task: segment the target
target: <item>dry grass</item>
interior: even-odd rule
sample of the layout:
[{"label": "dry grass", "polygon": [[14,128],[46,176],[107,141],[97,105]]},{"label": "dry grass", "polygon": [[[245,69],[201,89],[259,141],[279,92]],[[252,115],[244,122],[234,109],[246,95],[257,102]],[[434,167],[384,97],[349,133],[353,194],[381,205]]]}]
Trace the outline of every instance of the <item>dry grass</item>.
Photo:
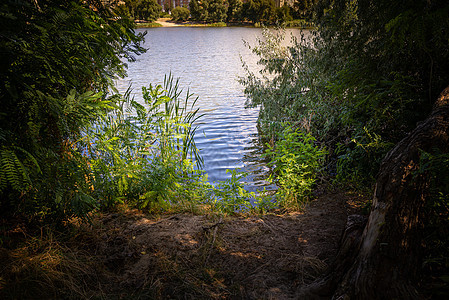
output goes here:
[{"label": "dry grass", "polygon": [[296,291],[303,285],[309,283],[324,271],[329,260],[337,252],[339,236],[346,223],[346,196],[342,193],[324,196],[311,203],[303,213],[287,213],[279,215],[243,216],[196,215],[185,213],[152,217],[135,210],[126,209],[113,213],[94,215],[92,225],[73,223],[67,226],[72,229],[72,233],[57,235],[51,231],[33,234],[10,230],[1,233],[5,241],[0,249],[0,299],[196,299],[294,299]]},{"label": "dry grass", "polygon": [[71,247],[72,242],[78,239],[75,235],[68,243],[61,242],[62,236],[55,237],[51,232],[37,236],[29,236],[16,248],[11,250],[0,248],[1,281],[0,286],[0,298],[5,299],[52,299],[61,298],[74,299],[98,297],[102,297],[101,290],[92,290],[93,283],[99,283],[106,274],[98,271],[103,267],[90,253],[77,247]]}]

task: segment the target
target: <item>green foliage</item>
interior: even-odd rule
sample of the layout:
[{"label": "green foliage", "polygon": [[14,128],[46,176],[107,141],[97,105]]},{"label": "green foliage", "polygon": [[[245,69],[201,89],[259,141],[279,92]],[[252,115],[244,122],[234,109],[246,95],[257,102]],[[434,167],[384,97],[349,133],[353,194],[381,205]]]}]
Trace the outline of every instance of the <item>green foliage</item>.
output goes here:
[{"label": "green foliage", "polygon": [[[191,17],[194,21],[207,23],[214,22],[218,23],[226,21],[227,22],[245,22],[249,19],[254,25],[261,24],[281,24],[292,20],[290,13],[291,8],[286,5],[280,8],[276,8],[275,0],[251,0],[244,3],[240,0],[232,0],[228,1],[218,0],[204,0],[202,1],[194,0],[189,1],[189,8],[191,13]],[[308,6],[307,11],[312,9]]]},{"label": "green foliage", "polygon": [[[415,127],[417,122],[425,118],[437,96],[446,85],[449,78],[448,68],[447,32],[441,30],[448,27],[449,6],[445,1],[411,2],[395,5],[388,1],[355,1],[351,2],[337,1],[331,8],[324,0],[317,12],[320,17],[320,55],[326,59],[336,57],[323,64],[330,70],[328,87],[332,96],[346,107],[341,116],[342,124],[350,130],[351,141],[364,134],[365,128],[372,133],[376,133],[383,142],[384,149],[374,147],[353,152],[349,143],[346,158],[362,162],[360,154],[365,155],[364,150],[369,151],[371,160],[380,162],[382,155],[394,144],[403,138],[409,131]],[[362,170],[369,177],[376,175],[379,164],[374,165],[364,164],[352,165],[352,171]],[[364,171],[369,169],[373,170],[370,175]]]},{"label": "green foliage", "polygon": [[290,14],[290,7],[286,5],[284,5],[281,7],[276,8],[276,20],[279,24],[283,24],[289,21],[292,21],[292,17]]},{"label": "green foliage", "polygon": [[162,27],[164,26],[159,23],[155,22],[148,23],[146,22],[141,22],[143,23],[137,23],[136,26],[138,28],[153,28]]},{"label": "green foliage", "polygon": [[270,24],[275,18],[276,5],[274,0],[249,0],[248,2],[244,3],[243,8],[244,13],[245,11],[245,17],[252,21],[254,23],[261,22],[259,23]]},{"label": "green foliage", "polygon": [[229,0],[228,2],[228,6],[226,14],[227,16],[227,22],[244,20],[243,19],[242,14],[243,13],[242,10],[243,2],[240,0]]},{"label": "green foliage", "polygon": [[2,1],[1,8],[0,28],[1,32],[0,49],[2,56],[0,68],[0,99],[2,106],[0,117],[0,140],[1,164],[0,205],[2,214],[26,214],[30,220],[47,217],[59,220],[69,218],[74,215],[83,216],[96,205],[89,195],[88,168],[85,160],[73,146],[80,137],[82,128],[110,109],[111,102],[104,96],[112,87],[112,79],[125,76],[125,61],[134,59],[133,55],[145,51],[139,45],[143,35],[135,35],[132,22],[125,18],[117,18],[116,14],[96,2],[74,1]]},{"label": "green foliage", "polygon": [[192,19],[196,21],[202,21],[203,7],[198,0],[191,0],[189,3],[189,8],[191,15]]},{"label": "green foliage", "polygon": [[[255,73],[244,64],[247,76],[239,79],[245,87],[245,92],[249,97],[246,105],[250,107],[261,107],[258,121],[261,133],[270,139],[276,139],[276,133],[282,131],[284,122],[300,126],[307,130],[316,128],[310,125],[318,117],[320,122],[326,124],[326,120],[330,120],[330,114],[338,108],[326,107],[316,99],[314,94],[322,89],[317,83],[318,75],[306,64],[315,62],[314,51],[308,48],[308,42],[305,38],[300,41],[292,39],[294,47],[288,48],[282,45],[286,32],[282,30],[277,31],[263,30],[263,39],[258,40],[256,46],[248,46],[260,59],[259,63],[262,67],[260,75]],[[313,131],[316,136],[321,132]]]},{"label": "green foliage", "polygon": [[184,7],[175,7],[172,11],[171,17],[173,18],[171,19],[177,22],[179,21],[183,22],[188,20],[190,16],[190,10]]},{"label": "green foliage", "polygon": [[158,4],[156,0],[140,0],[137,5],[135,12],[135,16],[140,19],[148,21],[154,21],[158,19],[162,11],[162,6]]},{"label": "green foliage", "polygon": [[227,27],[227,24],[223,22],[219,22],[217,23],[210,23],[206,25],[209,27]]},{"label": "green foliage", "polygon": [[156,0],[125,0],[125,4],[129,13],[132,18],[136,19],[145,20],[151,22],[157,20],[160,16],[162,12],[162,6],[158,4]]},{"label": "green foliage", "polygon": [[178,82],[170,76],[165,79],[164,89],[162,86],[142,88],[142,94],[146,105],[142,105],[126,96],[115,109],[92,125],[85,133],[84,139],[80,142],[80,146],[87,152],[93,175],[92,183],[95,199],[102,199],[101,206],[110,207],[123,202],[134,204],[140,208],[148,208],[153,207],[153,201],[161,204],[167,201],[174,201],[174,196],[184,189],[189,190],[186,185],[198,179],[199,172],[194,170],[192,161],[195,161],[200,169],[202,161],[193,139],[196,129],[192,125],[200,116],[194,107],[196,100],[189,104],[192,94],[187,93],[185,100],[181,100],[180,96],[182,91],[178,91]]},{"label": "green foliage", "polygon": [[368,132],[367,128],[364,128],[364,132],[354,137],[348,145],[341,144],[337,146],[335,151],[338,156],[337,165],[337,181],[343,182],[347,181],[356,184],[360,188],[371,185],[369,184],[375,180],[375,174],[371,171],[377,168],[393,144],[383,141],[381,136],[377,134]]},{"label": "green foliage", "polygon": [[248,174],[234,170],[226,170],[227,173],[230,172],[232,177],[224,181],[218,183],[216,187],[213,187],[209,202],[211,205],[213,210],[219,211],[223,213],[246,212],[251,210],[254,207],[251,203],[250,199],[255,197],[255,193],[250,193],[245,190],[241,181]]},{"label": "green foliage", "polygon": [[276,132],[282,129],[281,122],[286,121],[308,130],[326,146],[330,154],[329,168],[331,172],[338,171],[340,179],[351,179],[368,185],[377,173],[381,159],[386,152],[416,126],[417,122],[425,118],[437,96],[449,81],[448,36],[444,28],[448,27],[449,6],[443,1],[396,4],[392,6],[389,1],[320,1],[316,9],[318,30],[294,43],[293,47],[281,47],[282,34],[266,33],[266,39],[250,49],[260,56],[261,74],[256,74],[248,70],[247,76],[241,80],[249,97],[248,106],[261,106],[259,120],[261,132],[269,139],[276,138]]},{"label": "green foliage", "polygon": [[[2,171],[0,174],[0,192],[2,192],[9,187],[17,191],[26,190],[30,188],[32,184],[29,173],[32,171],[39,173],[41,172],[38,162],[28,151],[16,146],[12,146],[8,147],[4,145],[0,148],[0,166]],[[4,135],[0,134],[0,139],[3,143],[7,141]],[[32,165],[24,165],[24,163],[28,163]],[[25,156],[20,158],[19,156]]]},{"label": "green foliage", "polygon": [[118,5],[115,9],[117,15],[122,16],[126,18],[130,18],[131,16],[131,14],[128,6],[124,5]]},{"label": "green foliage", "polygon": [[285,27],[290,27],[306,29],[312,29],[315,27],[313,23],[314,22],[307,21],[303,19],[297,19],[289,21],[288,20],[285,24]]},{"label": "green foliage", "polygon": [[224,0],[209,0],[208,13],[208,17],[205,21],[217,23],[218,22],[223,22],[227,17],[226,13],[227,9],[226,5]]},{"label": "green foliage", "polygon": [[293,4],[292,14],[295,19],[302,19],[311,20],[313,13],[314,9],[313,8],[317,0],[296,0]]},{"label": "green foliage", "polygon": [[227,6],[223,0],[208,0],[200,1],[194,0],[189,2],[189,6],[191,14],[193,20],[200,22],[208,22],[206,23],[215,22],[220,22],[225,21],[226,17]]},{"label": "green foliage", "polygon": [[311,196],[317,175],[322,167],[327,152],[316,145],[316,140],[311,134],[305,134],[297,129],[295,131],[290,125],[284,129],[281,136],[275,146],[268,145],[265,155],[270,158],[270,165],[274,168],[277,178],[279,189],[277,195],[276,193],[278,206],[289,208],[300,209],[302,206]]}]

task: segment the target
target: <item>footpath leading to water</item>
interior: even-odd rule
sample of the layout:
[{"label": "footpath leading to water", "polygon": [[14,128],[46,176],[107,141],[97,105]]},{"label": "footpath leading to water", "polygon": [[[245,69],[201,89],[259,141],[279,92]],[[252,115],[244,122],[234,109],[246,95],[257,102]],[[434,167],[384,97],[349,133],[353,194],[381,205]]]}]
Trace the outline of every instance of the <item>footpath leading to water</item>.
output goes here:
[{"label": "footpath leading to water", "polygon": [[120,287],[117,291],[109,290],[113,294],[131,290],[136,287],[147,296],[163,299],[171,298],[200,299],[295,299],[295,295],[301,286],[312,281],[323,272],[338,251],[339,241],[346,224],[347,216],[359,209],[358,197],[353,194],[337,191],[324,194],[313,201],[301,212],[282,212],[257,216],[231,216],[179,214],[154,219],[135,210],[116,214],[107,214],[97,219],[98,229],[95,249],[100,249],[101,256],[113,274],[113,279]]},{"label": "footpath leading to water", "polygon": [[[34,244],[12,251],[0,248],[0,263],[3,267],[4,278],[15,278],[9,288],[0,289],[0,295],[22,295],[28,291],[33,298],[46,298],[51,294],[77,299],[241,299],[296,299],[296,293],[303,286],[311,282],[321,274],[336,255],[341,235],[345,228],[348,215],[360,210],[359,195],[338,191],[331,191],[322,194],[309,204],[300,212],[274,212],[269,214],[224,216],[208,213],[199,214],[183,213],[158,216],[150,216],[137,210],[123,209],[114,213],[94,214],[91,224],[73,224],[76,234],[68,240],[47,238],[39,240],[39,248]],[[26,292],[18,293],[22,284],[26,285]],[[22,236],[18,230],[17,237]]]},{"label": "footpath leading to water", "polygon": [[176,22],[171,21],[171,19],[169,18],[160,18],[154,22],[157,23],[163,26],[164,27],[176,27],[183,26],[183,25],[175,23]]}]

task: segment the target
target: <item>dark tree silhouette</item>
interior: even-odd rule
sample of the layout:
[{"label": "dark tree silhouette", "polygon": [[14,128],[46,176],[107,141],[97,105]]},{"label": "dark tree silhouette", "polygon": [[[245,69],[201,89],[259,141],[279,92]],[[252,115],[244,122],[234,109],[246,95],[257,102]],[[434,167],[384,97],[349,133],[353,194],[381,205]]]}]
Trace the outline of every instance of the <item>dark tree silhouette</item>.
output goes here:
[{"label": "dark tree silhouette", "polygon": [[366,226],[362,227],[360,222],[353,222],[357,218],[351,217],[342,241],[342,246],[335,262],[324,276],[302,291],[301,296],[305,298],[313,298],[352,299],[421,299],[414,283],[418,278],[421,267],[423,232],[428,217],[424,213],[424,208],[430,196],[430,177],[428,172],[418,172],[420,168],[420,159],[423,152],[431,152],[437,149],[442,153],[449,153],[449,87],[447,87],[437,100],[429,117],[418,125],[415,130],[397,144],[386,156],[382,163],[376,184],[371,211]]}]

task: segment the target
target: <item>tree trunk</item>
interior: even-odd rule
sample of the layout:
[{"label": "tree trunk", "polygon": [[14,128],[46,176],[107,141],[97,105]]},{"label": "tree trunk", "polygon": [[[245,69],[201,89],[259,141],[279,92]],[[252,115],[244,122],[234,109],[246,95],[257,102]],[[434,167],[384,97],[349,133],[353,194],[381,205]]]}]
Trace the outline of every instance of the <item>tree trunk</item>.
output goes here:
[{"label": "tree trunk", "polygon": [[[342,245],[334,263],[323,277],[301,291],[300,298],[319,299],[422,299],[414,284],[417,280],[422,262],[422,231],[426,218],[423,214],[423,208],[429,196],[429,176],[424,172],[418,173],[421,151],[432,152],[436,147],[443,153],[449,152],[449,86],[441,94],[428,118],[417,126],[417,128],[395,146],[386,156],[381,165],[377,181],[371,210],[367,223],[362,232],[363,225],[360,221],[348,227],[342,240]],[[357,235],[358,229],[361,234]]]}]

